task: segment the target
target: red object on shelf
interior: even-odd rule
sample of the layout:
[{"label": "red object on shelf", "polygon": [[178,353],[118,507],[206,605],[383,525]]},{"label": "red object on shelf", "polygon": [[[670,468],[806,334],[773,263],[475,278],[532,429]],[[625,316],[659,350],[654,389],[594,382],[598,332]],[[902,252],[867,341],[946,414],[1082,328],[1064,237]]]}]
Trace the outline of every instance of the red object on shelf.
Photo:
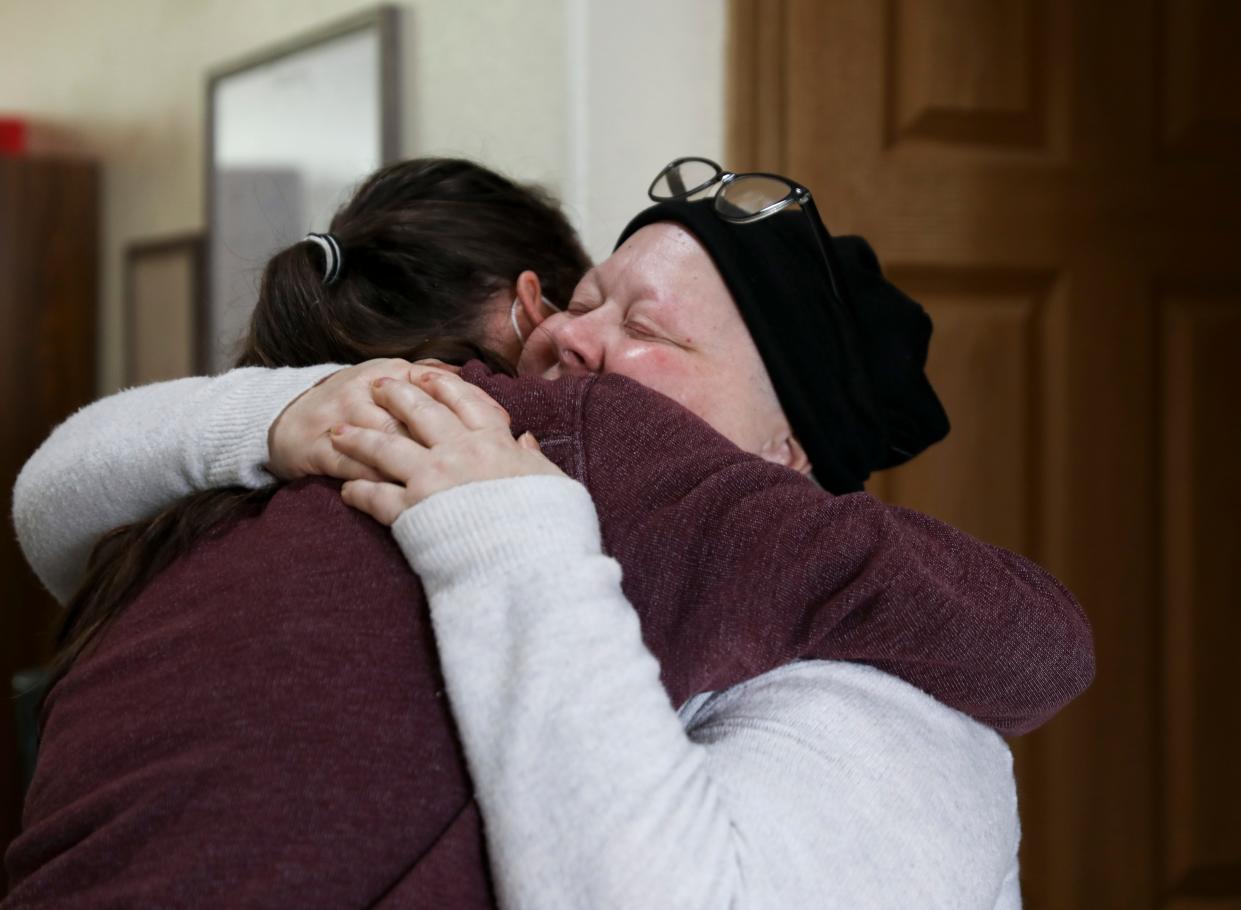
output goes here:
[{"label": "red object on shelf", "polygon": [[28,125],[26,121],[21,119],[0,117],[0,154],[18,155],[27,152],[28,134]]}]

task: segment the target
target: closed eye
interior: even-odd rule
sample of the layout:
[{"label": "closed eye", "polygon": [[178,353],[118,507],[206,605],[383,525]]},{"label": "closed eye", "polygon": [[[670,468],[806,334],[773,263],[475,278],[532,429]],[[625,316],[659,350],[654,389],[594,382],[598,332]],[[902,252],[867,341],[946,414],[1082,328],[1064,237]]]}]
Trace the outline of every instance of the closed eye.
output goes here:
[{"label": "closed eye", "polygon": [[658,342],[662,342],[680,346],[675,340],[669,337],[666,333],[651,325],[639,320],[627,320],[624,325],[626,332],[632,337]]}]

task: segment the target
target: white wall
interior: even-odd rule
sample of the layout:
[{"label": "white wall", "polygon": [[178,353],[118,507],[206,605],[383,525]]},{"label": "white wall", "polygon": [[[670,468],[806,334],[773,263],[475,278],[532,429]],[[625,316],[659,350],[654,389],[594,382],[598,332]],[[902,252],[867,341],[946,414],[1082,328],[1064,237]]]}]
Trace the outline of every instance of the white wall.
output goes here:
[{"label": "white wall", "polygon": [[[561,195],[595,256],[606,255],[617,232],[645,203],[645,190],[655,172],[672,157],[693,152],[717,156],[723,145],[723,0],[408,0],[402,7],[403,152],[408,155],[452,153],[475,158],[518,178],[541,182]],[[50,123],[103,166],[99,391],[118,389],[122,377],[121,256],[127,244],[203,226],[203,104],[207,71],[262,48],[375,4],[368,0],[5,0],[0,3],[0,111]]]},{"label": "white wall", "polygon": [[724,75],[726,0],[565,0],[566,73],[568,150],[564,200],[595,259],[608,255],[618,234],[631,217],[650,203],[645,192],[660,169],[675,157],[698,154],[724,163]]}]

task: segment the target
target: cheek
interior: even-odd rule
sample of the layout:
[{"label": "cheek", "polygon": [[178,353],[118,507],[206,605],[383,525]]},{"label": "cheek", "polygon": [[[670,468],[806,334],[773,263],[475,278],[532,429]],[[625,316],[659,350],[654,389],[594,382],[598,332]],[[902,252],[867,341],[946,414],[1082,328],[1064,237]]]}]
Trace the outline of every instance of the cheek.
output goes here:
[{"label": "cheek", "polygon": [[607,372],[623,375],[659,392],[696,413],[701,403],[701,390],[707,379],[702,365],[688,352],[665,344],[628,342],[622,349],[613,351],[607,362]]},{"label": "cheek", "polygon": [[661,351],[649,350],[633,357],[634,366],[641,362],[641,369],[633,371],[632,377],[668,396],[705,421],[717,431],[745,451],[757,453],[779,425],[782,412],[760,360],[757,369],[751,369],[745,357],[703,356],[665,348]]},{"label": "cheek", "polygon": [[665,395],[705,421],[732,442],[749,451],[756,451],[755,435],[747,417],[753,412],[752,389],[747,383],[738,384],[736,378],[711,357],[664,345],[631,345],[622,355],[610,360],[608,371],[625,375]]}]

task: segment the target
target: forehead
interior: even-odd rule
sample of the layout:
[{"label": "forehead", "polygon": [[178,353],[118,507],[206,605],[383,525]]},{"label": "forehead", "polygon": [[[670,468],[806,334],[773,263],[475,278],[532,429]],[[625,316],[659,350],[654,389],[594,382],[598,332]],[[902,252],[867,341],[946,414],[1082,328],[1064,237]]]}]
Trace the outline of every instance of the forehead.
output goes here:
[{"label": "forehead", "polygon": [[672,222],[660,222],[642,228],[631,236],[588,277],[610,293],[639,290],[660,298],[673,294],[680,295],[692,289],[700,293],[725,294],[731,302],[731,297],[710,256],[695,236],[680,225]]},{"label": "forehead", "polygon": [[710,257],[695,235],[677,222],[658,222],[639,229],[608,259],[621,261],[657,259],[664,262],[674,262],[681,266],[699,267],[711,264]]}]

